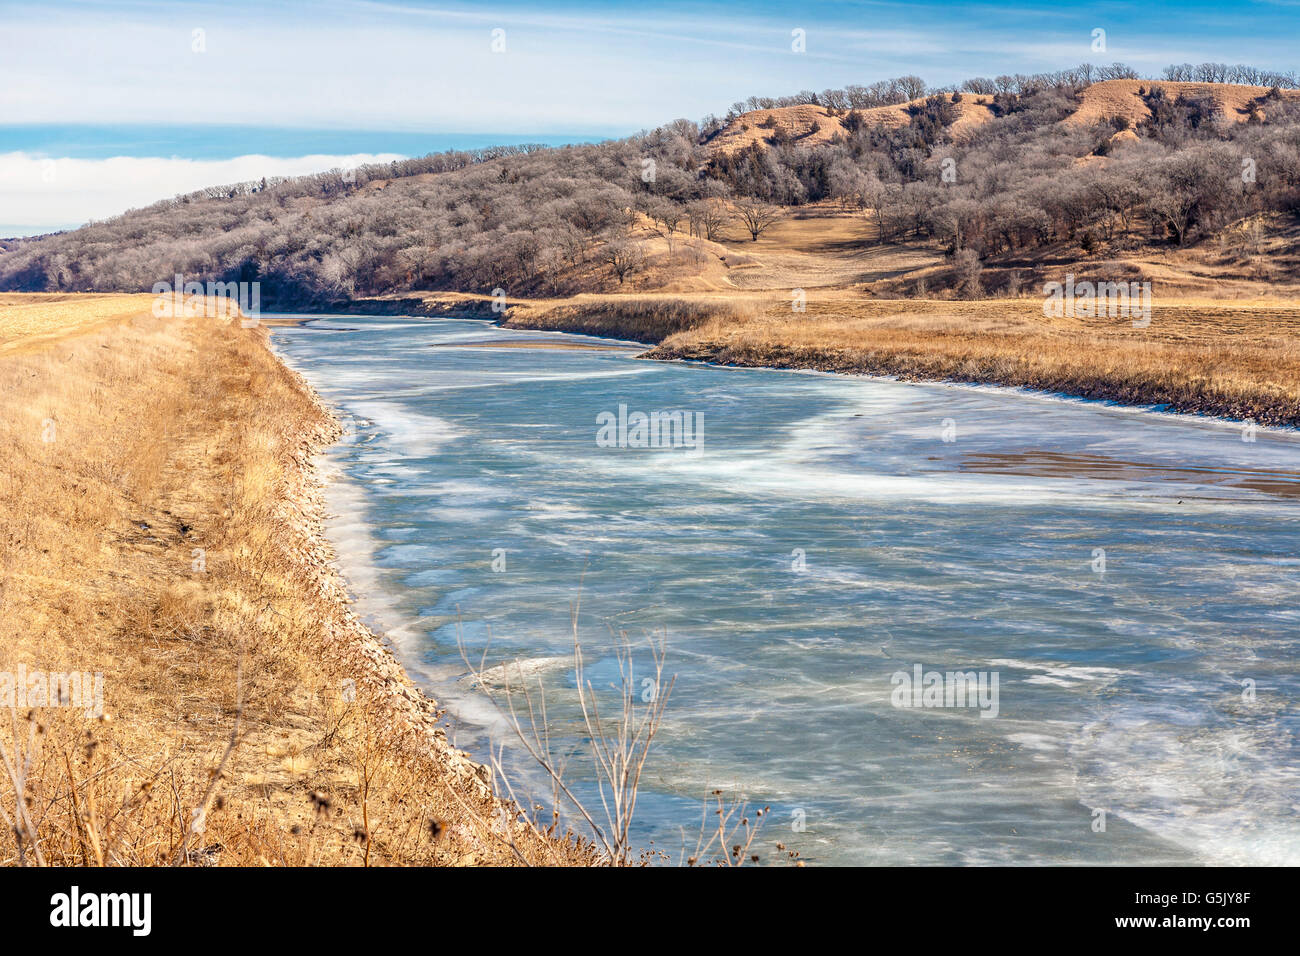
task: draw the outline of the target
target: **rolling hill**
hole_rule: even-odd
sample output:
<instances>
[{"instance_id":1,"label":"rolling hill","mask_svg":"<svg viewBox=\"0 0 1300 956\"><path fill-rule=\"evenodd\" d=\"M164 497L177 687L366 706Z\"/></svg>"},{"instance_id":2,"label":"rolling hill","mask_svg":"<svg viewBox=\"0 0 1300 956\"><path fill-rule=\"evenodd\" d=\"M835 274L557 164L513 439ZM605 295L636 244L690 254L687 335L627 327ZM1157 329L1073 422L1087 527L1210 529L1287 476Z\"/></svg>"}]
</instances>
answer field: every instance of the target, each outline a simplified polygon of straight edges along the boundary
<instances>
[{"instance_id":1,"label":"rolling hill","mask_svg":"<svg viewBox=\"0 0 1300 956\"><path fill-rule=\"evenodd\" d=\"M266 309L336 309L355 299L437 290L535 295L753 288L759 264L788 288L849 284L877 294L971 297L1102 262L1128 280L1156 274L1150 263L1172 263L1165 279L1197 294L1239 294L1237 283L1295 283L1294 235L1300 204L1300 90L1236 84L1114 79L1089 84L1056 74L1046 78L999 78L997 92L945 91L860 109L816 102L779 103L696 124L683 119L624 140L560 148L524 147L442 154L350 171L215 187L52 236L6 241L0 249L0 290L38 292L146 291L178 274L195 281L259 282ZM808 223L812 231L801 249L768 254L759 238L782 220ZM762 221L753 236L738 227L746 214Z\"/></svg>"}]
</instances>

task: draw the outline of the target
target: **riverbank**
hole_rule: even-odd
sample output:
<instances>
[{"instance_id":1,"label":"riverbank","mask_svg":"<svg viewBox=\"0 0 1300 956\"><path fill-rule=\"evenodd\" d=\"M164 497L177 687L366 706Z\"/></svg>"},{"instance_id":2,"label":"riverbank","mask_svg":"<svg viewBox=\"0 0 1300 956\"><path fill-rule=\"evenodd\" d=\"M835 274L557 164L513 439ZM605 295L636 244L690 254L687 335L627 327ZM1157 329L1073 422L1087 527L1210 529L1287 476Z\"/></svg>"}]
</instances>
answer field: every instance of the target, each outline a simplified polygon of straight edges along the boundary
<instances>
[{"instance_id":1,"label":"riverbank","mask_svg":"<svg viewBox=\"0 0 1300 956\"><path fill-rule=\"evenodd\" d=\"M569 298L508 300L503 314L489 296L445 293L358 300L350 305L358 312L495 317L507 328L553 330L615 337L650 344L646 359L698 361L737 366L802 369L894 377L914 381L945 381L1009 386L1273 425L1300 426L1300 306L1291 300L1260 298L1242 301L1186 298L1157 299L1148 324L1135 326L1130 317L1044 317L1040 298L992 298L973 301L875 298L841 289L808 289L803 312L793 311L791 295L765 292L580 295Z\"/></svg>"},{"instance_id":2,"label":"riverbank","mask_svg":"<svg viewBox=\"0 0 1300 956\"><path fill-rule=\"evenodd\" d=\"M5 603L0 671L32 683L13 697L15 722L1 721L0 739L18 771L0 776L0 807L26 807L0 838L0 861L10 863L156 865L410 865L583 864L593 857L574 843L535 832L490 792L487 770L446 742L437 705L414 687L388 649L355 615L322 530L324 510L314 456L339 436L340 427L303 381L271 354L265 328L244 329L231 319L154 319L149 296L36 296L5 296L0 305L0 375L7 398L0 421L1 592Z\"/></svg>"}]
</instances>

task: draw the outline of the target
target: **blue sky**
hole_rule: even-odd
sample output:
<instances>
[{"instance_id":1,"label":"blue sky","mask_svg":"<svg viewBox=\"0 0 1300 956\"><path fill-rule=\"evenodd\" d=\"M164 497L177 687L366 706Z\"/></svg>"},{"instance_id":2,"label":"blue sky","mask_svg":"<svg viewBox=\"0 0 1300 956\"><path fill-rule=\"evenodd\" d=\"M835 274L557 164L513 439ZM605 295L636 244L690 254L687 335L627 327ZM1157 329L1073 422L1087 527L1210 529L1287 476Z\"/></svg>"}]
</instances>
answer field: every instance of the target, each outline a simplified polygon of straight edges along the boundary
<instances>
[{"instance_id":1,"label":"blue sky","mask_svg":"<svg viewBox=\"0 0 1300 956\"><path fill-rule=\"evenodd\" d=\"M699 118L753 94L782 94L915 73L936 85L977 75L1059 69L1084 61L1121 61L1154 74L1170 62L1217 60L1286 70L1299 68L1300 0L1168 3L960 3L930 2L746 3L625 2L532 4L331 0L315 3L194 3L0 0L0 236L69 226L224 178L306 171L311 162L331 165L502 141L567 141L621 135L678 117ZM794 29L806 31L806 52L790 49ZM1106 30L1106 51L1092 50L1094 29ZM493 51L493 30L503 30L504 51Z\"/></svg>"}]
</instances>

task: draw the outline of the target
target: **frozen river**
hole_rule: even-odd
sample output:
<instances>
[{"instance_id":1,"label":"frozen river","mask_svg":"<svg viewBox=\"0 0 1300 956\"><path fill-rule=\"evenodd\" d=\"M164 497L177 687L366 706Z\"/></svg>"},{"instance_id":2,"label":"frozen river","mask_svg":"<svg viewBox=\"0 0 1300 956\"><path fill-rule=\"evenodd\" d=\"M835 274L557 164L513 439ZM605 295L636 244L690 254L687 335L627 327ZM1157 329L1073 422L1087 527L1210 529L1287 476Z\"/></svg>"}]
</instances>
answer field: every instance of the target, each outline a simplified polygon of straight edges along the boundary
<instances>
[{"instance_id":1,"label":"frozen river","mask_svg":"<svg viewBox=\"0 0 1300 956\"><path fill-rule=\"evenodd\" d=\"M484 760L488 739L509 741L497 712L466 676L457 636L477 655L491 637L490 659L527 659L549 694L557 743L581 753L580 726L573 720L570 606L582 588L579 628L594 685L612 681L611 633L665 633L674 686L638 806L637 838L672 854L695 845L703 797L715 788L741 792L773 811L756 846L767 859L778 839L811 863L1300 863L1300 763L1295 746L1300 661L1300 435L1010 391L637 361L637 348L574 336L501 330L484 321L344 317L275 329L274 344L351 426L331 453L331 533L364 617L392 641L407 668L454 716L453 739ZM638 448L635 413L673 412L696 447ZM589 768L575 755L571 777L590 798ZM955 674L973 679L971 694L951 693Z\"/></svg>"}]
</instances>

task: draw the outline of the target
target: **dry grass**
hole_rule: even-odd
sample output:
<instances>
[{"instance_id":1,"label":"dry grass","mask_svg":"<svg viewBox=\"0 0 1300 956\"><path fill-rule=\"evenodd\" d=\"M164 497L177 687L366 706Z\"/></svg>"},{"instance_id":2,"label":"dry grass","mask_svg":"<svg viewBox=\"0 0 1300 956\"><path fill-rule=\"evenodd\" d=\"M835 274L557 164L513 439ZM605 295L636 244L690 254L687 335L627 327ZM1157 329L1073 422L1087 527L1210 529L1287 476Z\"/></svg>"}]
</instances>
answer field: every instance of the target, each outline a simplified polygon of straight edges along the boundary
<instances>
[{"instance_id":1,"label":"dry grass","mask_svg":"<svg viewBox=\"0 0 1300 956\"><path fill-rule=\"evenodd\" d=\"M1086 125L1122 116L1134 126L1151 117L1150 111L1138 90L1162 89L1171 100L1180 96L1193 97L1208 97L1214 102L1217 113L1227 122L1244 122L1248 119L1252 102L1264 98L1269 91L1267 87L1234 84L1117 79L1094 83L1083 90L1078 108L1064 121L1069 124ZM1289 98L1300 97L1300 91L1283 90L1283 96Z\"/></svg>"},{"instance_id":2,"label":"dry grass","mask_svg":"<svg viewBox=\"0 0 1300 956\"><path fill-rule=\"evenodd\" d=\"M0 327L0 356L38 350L57 340L128 320L150 310L153 299L152 295L90 294L83 295L58 293L42 294L0 293L0 315L4 315Z\"/></svg>"},{"instance_id":3,"label":"dry grass","mask_svg":"<svg viewBox=\"0 0 1300 956\"><path fill-rule=\"evenodd\" d=\"M692 298L674 295L638 296L580 296L571 301L540 308L530 304L521 304L511 311L505 327L558 330L618 338L647 343L656 343L670 336L716 321L742 322L754 313L743 301L713 297Z\"/></svg>"},{"instance_id":4,"label":"dry grass","mask_svg":"<svg viewBox=\"0 0 1300 956\"><path fill-rule=\"evenodd\" d=\"M1271 424L1300 425L1300 306L1284 302L1229 303L1212 300L1156 301L1149 327L1137 328L1126 318L1044 318L1039 299L1004 299L969 302L862 300L840 295L810 296L806 313L792 313L788 301L774 301L757 317L744 322L721 318L666 338L650 357L699 359L723 363L890 375L918 379L992 383L1033 388L1136 404L1164 404L1177 411L1213 414Z\"/></svg>"},{"instance_id":5,"label":"dry grass","mask_svg":"<svg viewBox=\"0 0 1300 956\"><path fill-rule=\"evenodd\" d=\"M13 828L0 836L0 860L11 863L163 865L267 865L583 863L594 857L574 842L537 833L488 793L481 768L453 750L437 728L437 708L412 687L386 649L352 616L318 530L319 506L309 456L334 436L336 425L265 346L265 331L212 319L156 320L148 316L148 297L32 297L21 304L8 295L0 303L0 377L6 399L0 422L0 630L0 673L85 671L104 674L104 718L67 706L6 707L0 715L0 742L10 766L0 773L0 804Z\"/></svg>"},{"instance_id":6,"label":"dry grass","mask_svg":"<svg viewBox=\"0 0 1300 956\"><path fill-rule=\"evenodd\" d=\"M765 145L778 130L801 145L812 146L829 142L836 136L844 136L847 132L842 115L834 115L822 106L805 104L744 112L725 126L709 143L715 152L732 153L756 144ZM957 117L951 128L951 135L958 140L969 136L971 132L994 118L990 105L991 97L967 93L955 104ZM911 119L910 108L925 105L925 97L910 102L864 109L857 111L865 125L891 129L906 125ZM951 103L953 94L945 94Z\"/></svg>"}]
</instances>

